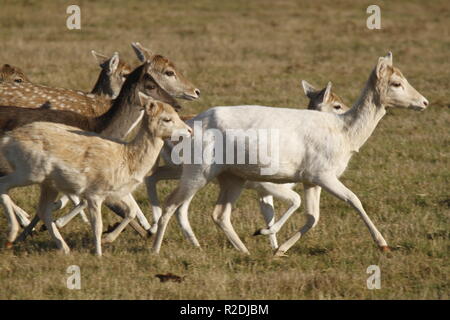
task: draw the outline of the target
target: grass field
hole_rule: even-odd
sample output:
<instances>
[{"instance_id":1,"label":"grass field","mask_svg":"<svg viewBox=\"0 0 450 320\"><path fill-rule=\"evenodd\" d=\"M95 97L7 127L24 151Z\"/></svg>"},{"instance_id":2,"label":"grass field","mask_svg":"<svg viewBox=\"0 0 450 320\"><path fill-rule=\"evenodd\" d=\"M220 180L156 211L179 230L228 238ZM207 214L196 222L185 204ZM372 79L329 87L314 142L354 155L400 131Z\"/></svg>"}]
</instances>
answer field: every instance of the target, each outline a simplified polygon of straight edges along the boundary
<instances>
[{"instance_id":1,"label":"grass field","mask_svg":"<svg viewBox=\"0 0 450 320\"><path fill-rule=\"evenodd\" d=\"M174 218L170 225L160 256L150 255L151 240L142 240L129 227L116 242L104 247L104 256L100 260L92 254L93 242L89 226L77 219L61 231L72 250L70 257L58 254L47 232L42 232L11 250L0 249L0 299L448 299L450 291L449 237L450 195L449 189L450 171L450 58L450 3L446 0L377 1L381 8L382 30L366 29L367 9L374 1L212 1L77 1L81 8L81 30L67 30L66 25L66 1L0 1L0 62L21 66L35 83L87 90L93 86L98 70L90 53L92 49L109 54L116 50L131 63L138 65L129 43L137 41L169 57L202 92L201 100L183 103L186 113L195 113L217 105L252 104L304 108L307 101L299 84L302 78L321 88L331 79L335 90L349 106L355 101L378 57L392 50L395 65L399 67L414 87L430 101L430 107L422 113L405 110L390 110L360 153L353 157L342 181L359 196L369 215L394 250L386 255L378 251L362 221L352 208L323 192L321 204L321 220L316 228L299 241L289 252L289 258L273 259L268 239L251 235L263 226L254 192L246 190L238 202L232 216L234 227L252 253L249 257L237 252L212 222L211 213L217 194L217 185L208 186L193 199L190 212L191 222L202 245L202 250L195 249L184 239ZM11 191L13 199L28 212L33 212L37 201L37 188L31 187ZM303 224L303 205L278 234L281 242ZM81 267L81 290L70 290L66 288L67 268L70 264ZM381 290L368 290L366 284L368 265L378 265L381 270ZM186 277L185 281L160 283L155 274L169 272ZM144 187L135 193L146 215L151 215ZM0 247L5 244L7 226L5 217L0 215ZM160 196L165 198L175 185L172 181L160 184ZM104 208L105 225L116 223L117 218ZM277 213L286 208L277 202Z\"/></svg>"}]
</instances>

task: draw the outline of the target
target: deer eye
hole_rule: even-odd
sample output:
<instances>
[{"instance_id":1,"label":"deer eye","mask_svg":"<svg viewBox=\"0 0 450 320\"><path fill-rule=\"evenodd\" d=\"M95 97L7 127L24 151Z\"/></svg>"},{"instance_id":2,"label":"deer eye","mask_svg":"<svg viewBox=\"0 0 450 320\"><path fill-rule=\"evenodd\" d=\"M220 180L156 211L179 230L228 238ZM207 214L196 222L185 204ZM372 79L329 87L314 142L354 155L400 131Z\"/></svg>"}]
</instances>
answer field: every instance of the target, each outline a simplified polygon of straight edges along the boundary
<instances>
[{"instance_id":1,"label":"deer eye","mask_svg":"<svg viewBox=\"0 0 450 320\"><path fill-rule=\"evenodd\" d=\"M333 106L334 109L339 110L342 108L341 105L337 105Z\"/></svg>"},{"instance_id":2,"label":"deer eye","mask_svg":"<svg viewBox=\"0 0 450 320\"><path fill-rule=\"evenodd\" d=\"M173 121L169 118L163 118L163 121L167 123Z\"/></svg>"},{"instance_id":3,"label":"deer eye","mask_svg":"<svg viewBox=\"0 0 450 320\"><path fill-rule=\"evenodd\" d=\"M15 79L14 82L19 83L23 82L23 80L21 79Z\"/></svg>"},{"instance_id":4,"label":"deer eye","mask_svg":"<svg viewBox=\"0 0 450 320\"><path fill-rule=\"evenodd\" d=\"M390 84L395 87L400 87L401 85L402 84L398 82L394 82Z\"/></svg>"},{"instance_id":5,"label":"deer eye","mask_svg":"<svg viewBox=\"0 0 450 320\"><path fill-rule=\"evenodd\" d=\"M175 73L172 71L169 70L165 72L165 75L168 76L174 76Z\"/></svg>"}]
</instances>

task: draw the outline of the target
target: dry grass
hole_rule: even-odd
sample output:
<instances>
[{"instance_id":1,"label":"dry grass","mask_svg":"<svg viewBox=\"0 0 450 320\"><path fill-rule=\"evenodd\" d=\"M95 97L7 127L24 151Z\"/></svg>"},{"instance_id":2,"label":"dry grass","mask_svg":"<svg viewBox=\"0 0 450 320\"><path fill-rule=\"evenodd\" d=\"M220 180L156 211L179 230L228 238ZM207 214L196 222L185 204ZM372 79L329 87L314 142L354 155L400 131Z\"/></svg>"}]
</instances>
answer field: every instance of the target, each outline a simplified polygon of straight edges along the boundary
<instances>
[{"instance_id":1,"label":"dry grass","mask_svg":"<svg viewBox=\"0 0 450 320\"><path fill-rule=\"evenodd\" d=\"M336 91L349 103L355 100L378 56L392 49L395 63L418 90L430 100L430 108L422 113L403 110L390 111L367 144L352 160L342 181L358 194L370 215L391 246L399 248L388 255L378 252L361 220L351 208L324 193L321 205L322 217L318 226L289 251L290 257L274 260L267 239L251 237L252 232L263 225L253 191L246 191L240 199L233 215L235 228L253 254L248 257L236 252L214 225L210 217L217 190L215 186L206 187L194 200L191 207L191 220L203 247L201 251L193 248L184 240L175 222L171 223L160 257L149 254L150 241L143 241L129 229L113 244L105 248L105 256L100 260L91 255L92 241L91 230L78 219L62 232L73 251L72 256L59 256L47 233L41 233L10 251L0 250L0 299L292 299L449 299L449 259L450 99L448 93L450 62L448 58L450 46L448 22L450 14L448 1L384 1L380 3L382 10L382 30L372 31L366 28L366 9L373 1L275 1L126 1L78 1L82 11L82 31L70 31L65 28L66 1L2 1L0 16L0 63L9 63L22 67L34 82L87 90L93 86L98 69L89 53L91 48L108 54L117 50L131 62L137 62L129 46L130 41L138 41L170 57L203 92L199 102L184 102L186 113L198 112L214 105L255 104L295 107L304 107L306 102L299 85L301 78L319 86L332 79ZM19 204L31 213L36 203L37 190L32 187L11 192ZM81 266L82 290L68 290L65 285L67 267L73 264ZM373 264L379 265L382 273L382 289L368 291L366 268ZM286 239L304 221L298 212L278 235L281 240ZM155 274L169 272L186 277L186 281L160 283ZM142 187L136 195L146 213L151 213ZM167 196L175 183L160 183L161 196ZM0 234L5 236L6 222L2 214L0 221ZM106 225L117 220L105 210Z\"/></svg>"}]
</instances>

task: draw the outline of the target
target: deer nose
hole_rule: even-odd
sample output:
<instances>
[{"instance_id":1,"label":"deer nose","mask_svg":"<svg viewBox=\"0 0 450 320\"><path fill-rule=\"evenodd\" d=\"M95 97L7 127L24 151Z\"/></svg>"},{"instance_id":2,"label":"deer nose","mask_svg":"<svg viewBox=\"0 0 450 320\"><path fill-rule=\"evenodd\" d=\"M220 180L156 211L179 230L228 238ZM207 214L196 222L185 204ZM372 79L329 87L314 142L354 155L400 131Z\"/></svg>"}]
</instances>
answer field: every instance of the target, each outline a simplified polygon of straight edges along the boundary
<instances>
[{"instance_id":1,"label":"deer nose","mask_svg":"<svg viewBox=\"0 0 450 320\"><path fill-rule=\"evenodd\" d=\"M193 129L191 127L187 126L187 130L190 136L194 135L193 134Z\"/></svg>"},{"instance_id":2,"label":"deer nose","mask_svg":"<svg viewBox=\"0 0 450 320\"><path fill-rule=\"evenodd\" d=\"M194 91L199 98L200 96L200 90L199 89L195 89Z\"/></svg>"},{"instance_id":3,"label":"deer nose","mask_svg":"<svg viewBox=\"0 0 450 320\"><path fill-rule=\"evenodd\" d=\"M428 100L425 98L424 98L423 102L422 102L425 107L427 107L429 104Z\"/></svg>"}]
</instances>

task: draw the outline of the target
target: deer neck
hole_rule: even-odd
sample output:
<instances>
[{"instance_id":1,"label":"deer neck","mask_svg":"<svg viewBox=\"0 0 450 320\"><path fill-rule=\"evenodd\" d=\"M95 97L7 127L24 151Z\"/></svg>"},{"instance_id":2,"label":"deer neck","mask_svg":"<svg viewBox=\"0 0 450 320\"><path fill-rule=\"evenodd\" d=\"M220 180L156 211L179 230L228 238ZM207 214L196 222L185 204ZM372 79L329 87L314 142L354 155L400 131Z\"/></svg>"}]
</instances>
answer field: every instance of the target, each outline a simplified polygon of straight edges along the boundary
<instances>
[{"instance_id":1,"label":"deer neck","mask_svg":"<svg viewBox=\"0 0 450 320\"><path fill-rule=\"evenodd\" d=\"M112 106L106 113L96 119L96 129L95 131L100 133L106 137L123 140L128 134L137 124L140 120L142 116L142 108L139 107L140 103L138 94L140 85L140 81L137 79L133 80L131 79L127 79L120 92L118 97L113 101Z\"/></svg>"},{"instance_id":2,"label":"deer neck","mask_svg":"<svg viewBox=\"0 0 450 320\"><path fill-rule=\"evenodd\" d=\"M375 82L375 75L372 73L368 81L359 98L352 108L348 112L343 115L347 137L349 139L352 151L358 152L361 146L367 141L386 112L385 108L381 102L379 90L376 89Z\"/></svg>"},{"instance_id":3,"label":"deer neck","mask_svg":"<svg viewBox=\"0 0 450 320\"><path fill-rule=\"evenodd\" d=\"M125 150L125 159L127 159L127 165L130 175L131 176L140 181L146 176L153 167L157 159L164 144L164 140L154 135L150 130L148 126L148 117L144 116L139 130L135 138L129 143L124 146Z\"/></svg>"},{"instance_id":4,"label":"deer neck","mask_svg":"<svg viewBox=\"0 0 450 320\"><path fill-rule=\"evenodd\" d=\"M113 91L111 82L106 70L102 69L96 82L91 92L93 94L107 98L114 99L118 95L113 92Z\"/></svg>"}]
</instances>

